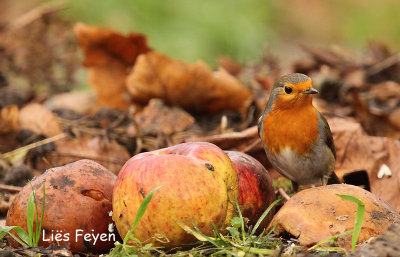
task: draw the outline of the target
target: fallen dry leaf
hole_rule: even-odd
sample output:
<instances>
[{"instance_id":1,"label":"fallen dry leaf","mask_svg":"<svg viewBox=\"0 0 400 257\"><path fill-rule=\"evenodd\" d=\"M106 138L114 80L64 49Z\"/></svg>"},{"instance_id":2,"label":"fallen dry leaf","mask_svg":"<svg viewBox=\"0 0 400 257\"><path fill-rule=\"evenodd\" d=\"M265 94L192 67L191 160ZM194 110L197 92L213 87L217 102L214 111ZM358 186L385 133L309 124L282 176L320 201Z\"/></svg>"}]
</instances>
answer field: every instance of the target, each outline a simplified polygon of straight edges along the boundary
<instances>
[{"instance_id":1,"label":"fallen dry leaf","mask_svg":"<svg viewBox=\"0 0 400 257\"><path fill-rule=\"evenodd\" d=\"M336 68L340 70L350 70L359 67L361 64L354 59L354 56L351 56L346 52L342 49L336 47L324 48L313 47L308 45L302 45L303 50L304 50L312 56L314 60L321 64L325 64L332 67Z\"/></svg>"},{"instance_id":2,"label":"fallen dry leaf","mask_svg":"<svg viewBox=\"0 0 400 257\"><path fill-rule=\"evenodd\" d=\"M400 221L400 214L384 201L377 196L359 187L345 184L337 184L312 188L304 190L292 196L276 214L268 227L267 231L277 224L274 232L279 235L286 231L296 237L302 245L313 245L334 235L350 230L354 228L355 216L357 208L356 204L340 198L337 194L342 194L354 196L360 200L365 204L365 212L361 232L358 239L359 243L382 234L393 223ZM351 249L351 235L339 237L336 245L347 249Z\"/></svg>"},{"instance_id":3,"label":"fallen dry leaf","mask_svg":"<svg viewBox=\"0 0 400 257\"><path fill-rule=\"evenodd\" d=\"M349 118L327 118L332 131L336 149L337 157L335 169L356 170L366 170L368 174L370 182L371 192L377 195L390 204L400 212L400 198L398 197L400 190L400 141L385 137L376 137L367 135L359 123ZM383 164L388 166L392 173L391 177L384 176L378 179L378 174Z\"/></svg>"},{"instance_id":4,"label":"fallen dry leaf","mask_svg":"<svg viewBox=\"0 0 400 257\"><path fill-rule=\"evenodd\" d=\"M390 122L395 125L395 126L400 128L400 105L399 107L392 111L392 112L389 117Z\"/></svg>"},{"instance_id":5,"label":"fallen dry leaf","mask_svg":"<svg viewBox=\"0 0 400 257\"><path fill-rule=\"evenodd\" d=\"M117 175L125 162L131 157L125 148L120 145L114 140L106 140L100 137L94 137L87 134L83 134L78 138L66 138L54 142L56 147L55 151L46 153L41 160L35 167L39 169L45 169L53 167L60 166L82 159L88 159L96 161Z\"/></svg>"},{"instance_id":6,"label":"fallen dry leaf","mask_svg":"<svg viewBox=\"0 0 400 257\"><path fill-rule=\"evenodd\" d=\"M399 92L400 94L400 85L393 82L389 82L376 85L373 90L368 91L367 93L361 94L356 91L352 91L352 102L353 108L357 116L364 128L370 135L391 137L399 139L400 137L400 122L396 119L397 113L393 112L394 108L398 107L400 103Z\"/></svg>"},{"instance_id":7,"label":"fallen dry leaf","mask_svg":"<svg viewBox=\"0 0 400 257\"><path fill-rule=\"evenodd\" d=\"M370 82L377 83L390 80L400 82L400 56L398 52L391 51L387 45L383 43L376 41L371 41L368 45L370 63L368 63L367 68L367 80Z\"/></svg>"},{"instance_id":8,"label":"fallen dry leaf","mask_svg":"<svg viewBox=\"0 0 400 257\"><path fill-rule=\"evenodd\" d=\"M44 103L44 104L48 109L53 111L55 110L66 109L71 110L77 113L82 114L88 114L93 108L96 100L96 96L93 91L79 91L75 92L70 92L58 94L53 96Z\"/></svg>"},{"instance_id":9,"label":"fallen dry leaf","mask_svg":"<svg viewBox=\"0 0 400 257\"><path fill-rule=\"evenodd\" d=\"M0 133L0 153L4 154L17 148L18 146L19 148L19 142L18 144L16 137L16 135L13 130L12 132L3 134L4 133ZM0 163L0 168L1 166L1 161Z\"/></svg>"},{"instance_id":10,"label":"fallen dry leaf","mask_svg":"<svg viewBox=\"0 0 400 257\"><path fill-rule=\"evenodd\" d=\"M151 99L148 104L141 113L135 115L135 120L139 127L141 135L160 135L158 134L168 135L179 132L183 131L193 125L195 121L193 117L189 114L183 110L178 107L171 107L167 106L159 99Z\"/></svg>"},{"instance_id":11,"label":"fallen dry leaf","mask_svg":"<svg viewBox=\"0 0 400 257\"><path fill-rule=\"evenodd\" d=\"M19 110L17 105L11 105L1 109L0 118L0 134L8 133L12 131L14 131L18 128Z\"/></svg>"},{"instance_id":12,"label":"fallen dry leaf","mask_svg":"<svg viewBox=\"0 0 400 257\"><path fill-rule=\"evenodd\" d=\"M150 50L145 36L136 33L132 33L127 36L122 35L109 29L105 29L92 26L82 23L77 23L73 29L81 46L85 54L84 64L87 68L89 72L89 84L97 92L98 98L98 103L112 108L125 109L130 105L130 100L129 95L126 91L126 77L130 69L134 64L139 55Z\"/></svg>"},{"instance_id":13,"label":"fallen dry leaf","mask_svg":"<svg viewBox=\"0 0 400 257\"><path fill-rule=\"evenodd\" d=\"M386 81L381 83L373 85L369 91L366 97L371 103L371 107L375 107L375 108L384 112L390 112L391 109L399 105L400 100L399 95L400 97L400 84L393 81Z\"/></svg>"},{"instance_id":14,"label":"fallen dry leaf","mask_svg":"<svg viewBox=\"0 0 400 257\"><path fill-rule=\"evenodd\" d=\"M11 86L13 85L3 86L8 84L4 77L3 79L0 71L0 109L11 105L16 105L19 107L21 107L32 97L33 93L31 88L27 88L20 86ZM4 70L1 71L4 72Z\"/></svg>"},{"instance_id":15,"label":"fallen dry leaf","mask_svg":"<svg viewBox=\"0 0 400 257\"><path fill-rule=\"evenodd\" d=\"M187 110L198 112L208 112L212 113L224 110L231 110L240 112L244 115L251 102L252 98L251 93L247 88L240 84L238 80L232 76L223 69L219 69L218 72L213 72L207 65L200 61L195 64L189 64L179 60L171 59L157 52L149 52L139 56L136 63L127 79L127 87L134 101L144 105L152 98L160 98L167 104L180 106Z\"/></svg>"},{"instance_id":16,"label":"fallen dry leaf","mask_svg":"<svg viewBox=\"0 0 400 257\"><path fill-rule=\"evenodd\" d=\"M20 110L19 115L19 125L20 129L26 129L31 130L37 134L42 135L48 137L52 137L62 133L63 129L58 119L52 112L42 105L37 103L32 103L25 106Z\"/></svg>"}]
</instances>

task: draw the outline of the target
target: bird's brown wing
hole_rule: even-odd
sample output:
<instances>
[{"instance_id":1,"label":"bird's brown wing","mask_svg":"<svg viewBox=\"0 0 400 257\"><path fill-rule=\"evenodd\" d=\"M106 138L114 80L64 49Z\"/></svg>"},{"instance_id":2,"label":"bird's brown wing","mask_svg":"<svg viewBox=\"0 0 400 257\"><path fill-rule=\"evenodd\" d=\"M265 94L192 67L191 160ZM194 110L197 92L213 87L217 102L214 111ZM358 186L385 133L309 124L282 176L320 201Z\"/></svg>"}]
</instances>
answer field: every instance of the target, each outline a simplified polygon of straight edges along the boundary
<instances>
[{"instance_id":1,"label":"bird's brown wing","mask_svg":"<svg viewBox=\"0 0 400 257\"><path fill-rule=\"evenodd\" d=\"M327 121L324 116L320 113L318 112L320 120L321 121L319 125L321 127L319 127L321 138L326 144L329 147L333 154L335 159L336 159L336 152L332 135L329 125L327 122Z\"/></svg>"},{"instance_id":2,"label":"bird's brown wing","mask_svg":"<svg viewBox=\"0 0 400 257\"><path fill-rule=\"evenodd\" d=\"M263 114L258 120L258 134L261 139L261 131L263 128L263 121L265 114Z\"/></svg>"}]
</instances>

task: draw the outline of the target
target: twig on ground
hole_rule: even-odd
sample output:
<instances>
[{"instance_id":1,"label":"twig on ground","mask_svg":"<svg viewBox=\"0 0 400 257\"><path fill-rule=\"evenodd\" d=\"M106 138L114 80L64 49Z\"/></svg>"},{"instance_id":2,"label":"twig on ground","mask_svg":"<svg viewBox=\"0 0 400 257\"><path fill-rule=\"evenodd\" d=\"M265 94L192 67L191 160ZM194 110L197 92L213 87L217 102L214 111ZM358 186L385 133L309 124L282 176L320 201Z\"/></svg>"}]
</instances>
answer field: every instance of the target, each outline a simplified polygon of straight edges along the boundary
<instances>
[{"instance_id":1,"label":"twig on ground","mask_svg":"<svg viewBox=\"0 0 400 257\"><path fill-rule=\"evenodd\" d=\"M282 189L284 188L278 188L277 192L287 201L290 200L290 196Z\"/></svg>"},{"instance_id":2,"label":"twig on ground","mask_svg":"<svg viewBox=\"0 0 400 257\"><path fill-rule=\"evenodd\" d=\"M11 157L22 152L30 150L45 144L50 143L55 141L66 137L68 135L64 133L60 133L62 134L59 134L50 138L46 138L46 139L35 142L19 148L9 152L0 155L1 158L6 159Z\"/></svg>"},{"instance_id":3,"label":"twig on ground","mask_svg":"<svg viewBox=\"0 0 400 257\"><path fill-rule=\"evenodd\" d=\"M22 187L16 186L7 185L3 184L0 184L0 191L18 192L20 192L22 189Z\"/></svg>"}]
</instances>

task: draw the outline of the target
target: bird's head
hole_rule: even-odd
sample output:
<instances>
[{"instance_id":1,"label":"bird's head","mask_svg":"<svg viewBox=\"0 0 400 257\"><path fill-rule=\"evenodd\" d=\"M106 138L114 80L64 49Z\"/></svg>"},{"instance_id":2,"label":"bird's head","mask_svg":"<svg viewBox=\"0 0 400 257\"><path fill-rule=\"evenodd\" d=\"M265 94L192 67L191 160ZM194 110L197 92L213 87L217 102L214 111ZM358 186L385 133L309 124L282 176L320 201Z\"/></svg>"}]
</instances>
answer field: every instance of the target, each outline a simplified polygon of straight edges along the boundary
<instances>
[{"instance_id":1,"label":"bird's head","mask_svg":"<svg viewBox=\"0 0 400 257\"><path fill-rule=\"evenodd\" d=\"M312 105L312 95L319 92L313 88L311 78L303 74L299 73L294 73L283 76L276 81L273 87L268 104L273 110L278 109L284 109L297 108L309 105Z\"/></svg>"}]
</instances>

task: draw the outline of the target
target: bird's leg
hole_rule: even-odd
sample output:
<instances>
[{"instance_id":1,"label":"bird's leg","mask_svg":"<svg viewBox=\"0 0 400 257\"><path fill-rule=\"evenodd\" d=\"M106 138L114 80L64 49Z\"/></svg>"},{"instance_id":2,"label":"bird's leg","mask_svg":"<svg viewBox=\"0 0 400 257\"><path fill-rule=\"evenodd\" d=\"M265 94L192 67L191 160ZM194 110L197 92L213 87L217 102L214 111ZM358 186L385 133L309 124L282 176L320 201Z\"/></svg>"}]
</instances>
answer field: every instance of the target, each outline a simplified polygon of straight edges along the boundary
<instances>
[{"instance_id":1,"label":"bird's leg","mask_svg":"<svg viewBox=\"0 0 400 257\"><path fill-rule=\"evenodd\" d=\"M341 182L335 172L332 172L331 175L326 177L324 176L323 181L323 185L336 184L341 184ZM324 180L325 178L326 180L325 182Z\"/></svg>"},{"instance_id":2,"label":"bird's leg","mask_svg":"<svg viewBox=\"0 0 400 257\"><path fill-rule=\"evenodd\" d=\"M295 183L297 182L292 181L291 180L292 184L293 193L297 193L299 189L299 184Z\"/></svg>"}]
</instances>

